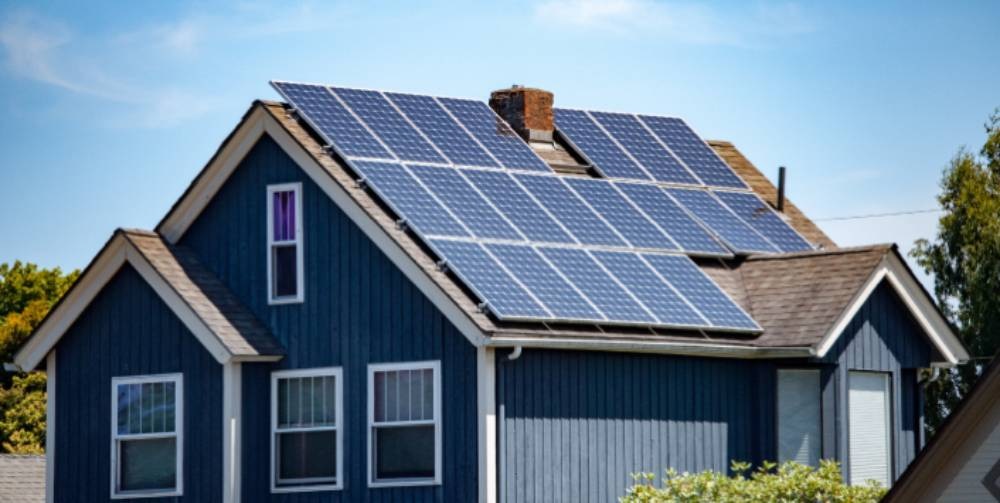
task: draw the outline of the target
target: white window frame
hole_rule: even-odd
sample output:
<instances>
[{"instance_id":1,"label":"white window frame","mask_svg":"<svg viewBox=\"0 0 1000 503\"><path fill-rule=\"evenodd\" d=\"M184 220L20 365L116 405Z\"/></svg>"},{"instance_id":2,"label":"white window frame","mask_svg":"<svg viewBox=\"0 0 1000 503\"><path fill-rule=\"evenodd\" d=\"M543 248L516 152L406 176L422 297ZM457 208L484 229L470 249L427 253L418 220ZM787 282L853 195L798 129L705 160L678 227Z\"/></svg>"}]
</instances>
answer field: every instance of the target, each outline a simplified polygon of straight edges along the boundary
<instances>
[{"instance_id":1,"label":"white window frame","mask_svg":"<svg viewBox=\"0 0 1000 503\"><path fill-rule=\"evenodd\" d=\"M270 487L272 493L290 493L341 490L343 486L343 453L344 445L343 400L342 367L323 367L316 368L275 371L271 373L271 397L270 460ZM336 431L336 480L332 483L321 481L314 484L307 484L292 486L278 486L277 457L277 447L276 440L279 432L306 432L308 431ZM335 425L331 427L311 427L278 429L278 381L285 378L314 377L318 376L333 376L335 381Z\"/></svg>"},{"instance_id":2,"label":"white window frame","mask_svg":"<svg viewBox=\"0 0 1000 503\"><path fill-rule=\"evenodd\" d=\"M775 436L777 459L779 463L787 461L795 461L792 459L781 459L781 440L783 420L782 416L778 413L781 407L781 397L780 378L782 373L789 374L803 374L816 375L817 386L814 390L818 405L817 429L816 446L818 450L816 464L809 466L818 467L820 462L823 458L823 411L822 388L822 372L820 368L816 367L780 367L776 369L775 382L776 401L775 405L776 417L776 434Z\"/></svg>"},{"instance_id":3,"label":"white window frame","mask_svg":"<svg viewBox=\"0 0 1000 503\"><path fill-rule=\"evenodd\" d=\"M150 375L113 377L111 383L111 461L110 494L111 499L128 499L162 497L183 496L184 412L183 374L179 373ZM119 460L119 441L127 440L156 439L154 438L176 438L176 457L175 488L167 490L157 490L123 491L119 489L118 480L120 471ZM119 385L128 384L161 383L159 382L173 382L175 391L174 433L133 434L121 435L118 432L118 396L117 389Z\"/></svg>"},{"instance_id":4,"label":"white window frame","mask_svg":"<svg viewBox=\"0 0 1000 503\"><path fill-rule=\"evenodd\" d=\"M368 365L368 413L367 436L368 485L371 488L425 486L441 485L442 472L442 436L441 399L442 393L441 382L440 361L424 361L420 362L412 362L373 364ZM394 426L402 426L433 425L435 434L434 457L434 477L422 479L376 480L376 462L374 450L374 431L377 426ZM375 423L375 395L374 391L375 373L383 371L416 370L428 370L432 370L433 396L433 409L434 419L430 421L406 421Z\"/></svg>"},{"instance_id":5,"label":"white window frame","mask_svg":"<svg viewBox=\"0 0 1000 503\"><path fill-rule=\"evenodd\" d=\"M266 203L267 213L266 222L267 246L266 250L267 260L267 296L269 305L277 305L304 302L304 294L303 234L302 193L302 185L299 181L294 183L274 184L267 186L266 195ZM290 296L276 297L274 289L274 248L278 245L294 245L296 249L296 295ZM295 195L295 239L290 241L274 241L274 212L273 197L274 193L292 191Z\"/></svg>"}]
</instances>

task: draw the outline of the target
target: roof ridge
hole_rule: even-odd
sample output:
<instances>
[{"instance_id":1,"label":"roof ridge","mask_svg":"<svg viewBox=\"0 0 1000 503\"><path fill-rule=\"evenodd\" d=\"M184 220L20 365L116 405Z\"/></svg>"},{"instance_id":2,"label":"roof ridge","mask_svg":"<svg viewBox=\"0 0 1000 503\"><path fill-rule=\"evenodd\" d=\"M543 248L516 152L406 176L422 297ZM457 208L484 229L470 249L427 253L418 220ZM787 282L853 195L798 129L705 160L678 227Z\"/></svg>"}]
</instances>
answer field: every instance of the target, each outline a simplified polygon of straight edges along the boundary
<instances>
[{"instance_id":1,"label":"roof ridge","mask_svg":"<svg viewBox=\"0 0 1000 503\"><path fill-rule=\"evenodd\" d=\"M774 254L752 254L747 257L745 261L780 260L786 260L824 256L831 256L864 253L878 251L887 252L896 248L898 246L893 243L881 243L877 244L865 245L824 250L815 250Z\"/></svg>"}]
</instances>

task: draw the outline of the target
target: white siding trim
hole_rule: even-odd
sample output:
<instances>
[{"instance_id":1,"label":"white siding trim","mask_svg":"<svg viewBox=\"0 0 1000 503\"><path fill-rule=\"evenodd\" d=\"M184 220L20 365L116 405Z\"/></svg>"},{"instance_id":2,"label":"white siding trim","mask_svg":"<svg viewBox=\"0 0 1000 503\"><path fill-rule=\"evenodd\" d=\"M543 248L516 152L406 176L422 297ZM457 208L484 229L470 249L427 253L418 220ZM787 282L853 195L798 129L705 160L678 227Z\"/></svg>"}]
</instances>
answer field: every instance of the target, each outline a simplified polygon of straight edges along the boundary
<instances>
[{"instance_id":1,"label":"white siding trim","mask_svg":"<svg viewBox=\"0 0 1000 503\"><path fill-rule=\"evenodd\" d=\"M240 492L242 483L241 474L242 457L241 452L241 442L242 379L241 364L237 362L228 362L223 368L223 503L237 503L241 501Z\"/></svg>"},{"instance_id":2,"label":"white siding trim","mask_svg":"<svg viewBox=\"0 0 1000 503\"><path fill-rule=\"evenodd\" d=\"M832 327L815 347L815 355L820 358L824 357L843 333L847 325L883 279L887 280L927 336L945 359L945 362L934 362L942 366L953 366L969 359L969 355L949 325L926 295L923 289L895 253L889 253L873 273L845 311L839 317Z\"/></svg>"},{"instance_id":3,"label":"white siding trim","mask_svg":"<svg viewBox=\"0 0 1000 503\"><path fill-rule=\"evenodd\" d=\"M368 467L368 488L406 487L419 486L440 485L442 478L442 407L441 368L440 361L434 361L368 364L367 395L368 408L367 433L367 453L365 458ZM435 434L435 472L433 478L414 480L382 481L376 480L373 451L374 442L373 433L375 426L374 378L376 373L382 371L415 370L425 370L432 369L433 393L433 409L434 416L433 423Z\"/></svg>"},{"instance_id":4,"label":"white siding trim","mask_svg":"<svg viewBox=\"0 0 1000 503\"><path fill-rule=\"evenodd\" d=\"M498 484L496 463L497 457L497 429L495 384L496 380L495 363L495 349L487 347L479 347L477 351L477 379L478 439L478 472L479 502L484 503L495 503L498 497L497 488Z\"/></svg>"},{"instance_id":5,"label":"white siding trim","mask_svg":"<svg viewBox=\"0 0 1000 503\"><path fill-rule=\"evenodd\" d=\"M45 451L46 467L45 502L53 503L56 483L55 476L56 436L56 374L57 370L56 361L56 352L53 348L48 354L46 360L46 447Z\"/></svg>"}]
</instances>

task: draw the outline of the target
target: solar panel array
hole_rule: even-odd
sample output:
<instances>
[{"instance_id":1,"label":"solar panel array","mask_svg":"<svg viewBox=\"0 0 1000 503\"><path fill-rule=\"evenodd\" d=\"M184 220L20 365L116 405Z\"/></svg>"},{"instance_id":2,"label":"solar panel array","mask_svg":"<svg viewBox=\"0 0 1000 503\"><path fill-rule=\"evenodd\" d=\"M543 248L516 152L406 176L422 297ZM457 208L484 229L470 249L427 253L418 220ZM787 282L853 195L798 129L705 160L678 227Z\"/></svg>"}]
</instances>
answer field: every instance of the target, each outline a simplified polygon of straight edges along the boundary
<instances>
[{"instance_id":1,"label":"solar panel array","mask_svg":"<svg viewBox=\"0 0 1000 503\"><path fill-rule=\"evenodd\" d=\"M406 226L425 242L493 315L502 320L581 322L744 331L759 331L757 324L685 255L730 257L735 253L798 251L810 246L754 194L742 190L742 181L723 163L724 172L677 126L633 115L557 110L559 128L609 179L570 177L555 174L503 120L478 101L279 82L272 84ZM710 180L727 191L704 187ZM676 148L663 137L678 138Z\"/></svg>"}]
</instances>

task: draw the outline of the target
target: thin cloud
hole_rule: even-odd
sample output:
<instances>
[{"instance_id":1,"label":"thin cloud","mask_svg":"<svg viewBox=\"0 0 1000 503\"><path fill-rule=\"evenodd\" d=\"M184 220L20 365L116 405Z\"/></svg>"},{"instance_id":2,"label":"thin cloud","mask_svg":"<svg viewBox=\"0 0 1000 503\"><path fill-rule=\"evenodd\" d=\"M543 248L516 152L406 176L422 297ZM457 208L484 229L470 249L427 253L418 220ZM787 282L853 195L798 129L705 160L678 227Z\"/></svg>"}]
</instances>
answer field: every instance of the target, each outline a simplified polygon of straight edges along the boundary
<instances>
[{"instance_id":1,"label":"thin cloud","mask_svg":"<svg viewBox=\"0 0 1000 503\"><path fill-rule=\"evenodd\" d=\"M0 25L0 46L3 50L4 64L13 75L77 94L88 96L123 106L125 119L112 121L125 123L129 126L154 127L171 126L203 115L219 104L215 99L196 95L168 87L144 86L103 70L102 59L81 51L75 45L76 39L72 31L65 24L27 12L20 12L7 16L7 21Z\"/></svg>"},{"instance_id":2,"label":"thin cloud","mask_svg":"<svg viewBox=\"0 0 1000 503\"><path fill-rule=\"evenodd\" d=\"M620 35L637 35L658 37L686 44L736 46L754 45L769 37L807 33L814 30L814 26L802 10L795 4L760 5L748 10L714 7L709 5L646 0L547 0L536 5L534 13L535 19L550 25L561 25L568 28L590 30Z\"/></svg>"}]
</instances>

